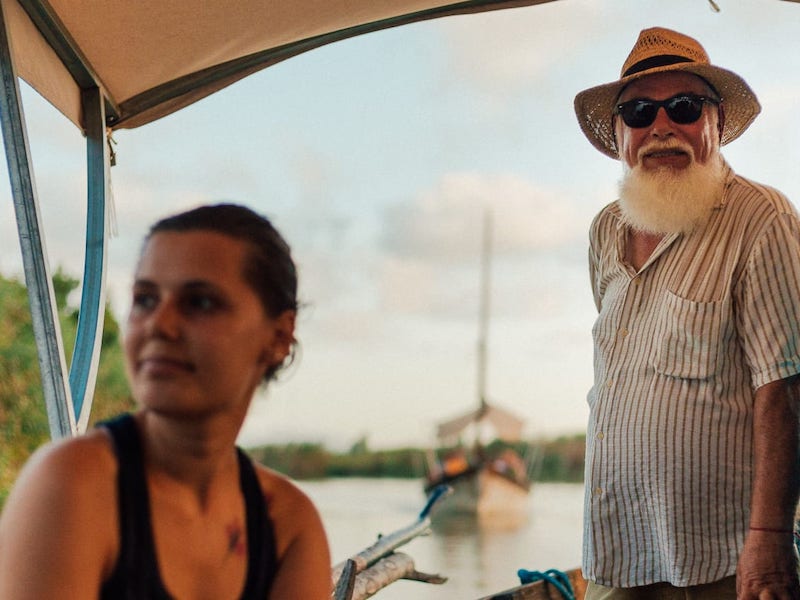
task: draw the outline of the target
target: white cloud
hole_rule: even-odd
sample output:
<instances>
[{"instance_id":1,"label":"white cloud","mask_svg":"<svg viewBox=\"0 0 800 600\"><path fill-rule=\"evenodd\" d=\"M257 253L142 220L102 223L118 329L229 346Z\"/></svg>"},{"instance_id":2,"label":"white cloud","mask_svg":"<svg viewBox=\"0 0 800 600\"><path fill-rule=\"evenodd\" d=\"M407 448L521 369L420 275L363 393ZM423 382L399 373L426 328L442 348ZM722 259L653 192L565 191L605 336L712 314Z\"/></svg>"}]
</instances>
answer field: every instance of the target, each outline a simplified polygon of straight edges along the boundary
<instances>
[{"instance_id":1,"label":"white cloud","mask_svg":"<svg viewBox=\"0 0 800 600\"><path fill-rule=\"evenodd\" d=\"M498 96L509 96L524 90L538 87L552 72L560 70L563 64L581 51L581 43L595 28L592 15L595 11L591 3L583 2L580 8L571 9L583 18L565 20L564 15L568 8L558 3L501 11L442 22L441 27L452 67L453 77L470 85L478 92Z\"/></svg>"},{"instance_id":2,"label":"white cloud","mask_svg":"<svg viewBox=\"0 0 800 600\"><path fill-rule=\"evenodd\" d=\"M384 236L383 245L387 252L402 258L424 258L426 262L453 264L476 264L480 256L484 214L489 214L492 222L493 255L498 256L556 248L575 239L581 232L580 224L576 223L577 210L571 197L560 190L542 188L516 175L485 175L474 173L456 173L442 176L434 188L422 192L410 202L394 206L387 211L383 228Z\"/></svg>"}]
</instances>

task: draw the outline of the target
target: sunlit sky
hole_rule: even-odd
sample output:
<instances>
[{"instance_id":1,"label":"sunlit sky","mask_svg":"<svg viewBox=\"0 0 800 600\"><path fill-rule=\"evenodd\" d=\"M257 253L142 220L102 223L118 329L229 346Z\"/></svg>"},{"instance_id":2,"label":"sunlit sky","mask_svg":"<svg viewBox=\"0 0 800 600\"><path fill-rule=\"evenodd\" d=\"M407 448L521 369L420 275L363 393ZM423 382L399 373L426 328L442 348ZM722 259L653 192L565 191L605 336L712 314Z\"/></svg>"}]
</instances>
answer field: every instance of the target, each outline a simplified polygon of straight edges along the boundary
<instances>
[{"instance_id":1,"label":"sunlit sky","mask_svg":"<svg viewBox=\"0 0 800 600\"><path fill-rule=\"evenodd\" d=\"M254 402L239 441L244 445L307 440L344 448L365 434L372 448L431 443L437 422L474 407L477 402L476 368L482 215L487 207L493 213L494 235L487 387L490 400L525 417L525 436L538 438L582 432L587 418L586 394L591 384L591 328L595 314L586 273L587 228L595 212L614 199L621 166L589 146L574 118L572 102L577 91L615 79L640 30L658 24L698 37L713 61L742 75L757 92L764 111L744 136L723 150L737 172L778 188L796 202L800 199L800 126L795 112L800 102L800 4L778 0L716 0L719 13L705 0L560 0L539 6L437 20L371 34L318 49L269 68L178 113L136 130L115 132L117 164L111 171L117 232L109 247L108 293L114 312L123 320L128 307L128 287L146 226L161 216L207 202L231 201L247 204L271 218L290 243L300 272L302 309L297 329L302 348L296 365ZM85 209L84 141L75 127L26 87L23 96L51 267L81 274ZM9 185L0 183L0 273L20 276L21 262Z\"/></svg>"}]
</instances>

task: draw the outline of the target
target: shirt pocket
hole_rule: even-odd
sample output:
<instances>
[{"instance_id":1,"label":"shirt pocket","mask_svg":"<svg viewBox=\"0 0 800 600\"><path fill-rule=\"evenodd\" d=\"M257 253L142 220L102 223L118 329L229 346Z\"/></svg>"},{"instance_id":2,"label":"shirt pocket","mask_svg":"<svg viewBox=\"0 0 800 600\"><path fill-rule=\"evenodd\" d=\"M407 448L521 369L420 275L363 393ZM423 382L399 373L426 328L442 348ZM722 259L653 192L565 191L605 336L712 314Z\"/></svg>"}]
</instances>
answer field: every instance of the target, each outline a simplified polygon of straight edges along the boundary
<instances>
[{"instance_id":1,"label":"shirt pocket","mask_svg":"<svg viewBox=\"0 0 800 600\"><path fill-rule=\"evenodd\" d=\"M729 301L716 302L696 301L683 298L666 290L657 330L654 359L655 372L671 377L689 379L706 379L718 372L723 340L729 330Z\"/></svg>"}]
</instances>

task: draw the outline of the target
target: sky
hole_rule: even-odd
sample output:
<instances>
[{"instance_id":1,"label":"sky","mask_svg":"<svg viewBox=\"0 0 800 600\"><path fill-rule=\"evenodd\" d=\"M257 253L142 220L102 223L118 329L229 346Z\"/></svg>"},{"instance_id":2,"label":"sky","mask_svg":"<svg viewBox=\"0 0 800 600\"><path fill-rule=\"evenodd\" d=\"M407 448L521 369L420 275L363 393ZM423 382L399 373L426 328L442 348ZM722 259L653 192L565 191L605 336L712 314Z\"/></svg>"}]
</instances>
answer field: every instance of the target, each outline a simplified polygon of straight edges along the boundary
<instances>
[{"instance_id":1,"label":"sky","mask_svg":"<svg viewBox=\"0 0 800 600\"><path fill-rule=\"evenodd\" d=\"M716 0L719 12L706 0L559 0L545 5L437 20L370 34L321 48L266 69L178 113L138 129L115 132L117 165L111 169L115 233L109 244L107 290L112 309L124 323L131 279L144 232L155 219L204 203L230 201L248 205L269 217L290 243L299 270L302 310L298 317L299 356L295 364L253 402L239 440L242 445L304 441L345 449L364 435L373 449L434 443L435 424L477 406L477 346L482 222L488 210L493 224L490 318L486 375L488 400L525 418L525 437L536 439L583 432L588 414L585 397L592 383L591 329L595 316L587 275L587 230L595 213L615 198L621 165L595 150L582 135L571 107L576 92L615 79L641 28L666 26L698 38L714 62L743 76L759 96L763 112L743 136L722 150L736 172L782 190L794 203L800 202L800 125L795 111L800 103L800 4L779 0ZM85 142L73 125L24 85L23 99L50 266L81 276L85 211ZM7 174L0 177L0 274L21 276L21 259Z\"/></svg>"}]
</instances>

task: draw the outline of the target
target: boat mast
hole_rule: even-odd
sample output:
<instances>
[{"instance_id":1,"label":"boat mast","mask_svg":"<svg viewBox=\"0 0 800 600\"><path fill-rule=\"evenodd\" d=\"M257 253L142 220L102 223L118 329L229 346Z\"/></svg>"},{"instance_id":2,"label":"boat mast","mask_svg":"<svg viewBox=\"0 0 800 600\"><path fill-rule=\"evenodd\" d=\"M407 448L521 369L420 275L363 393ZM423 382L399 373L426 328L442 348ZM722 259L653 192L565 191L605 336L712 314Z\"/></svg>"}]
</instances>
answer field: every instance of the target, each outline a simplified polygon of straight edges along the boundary
<instances>
[{"instance_id":1,"label":"boat mast","mask_svg":"<svg viewBox=\"0 0 800 600\"><path fill-rule=\"evenodd\" d=\"M483 226L483 237L482 241L479 318L479 329L477 359L477 386L480 414L484 412L487 407L486 388L486 376L488 341L488 325L490 310L490 252L492 240L492 215L488 208L484 211Z\"/></svg>"}]
</instances>

